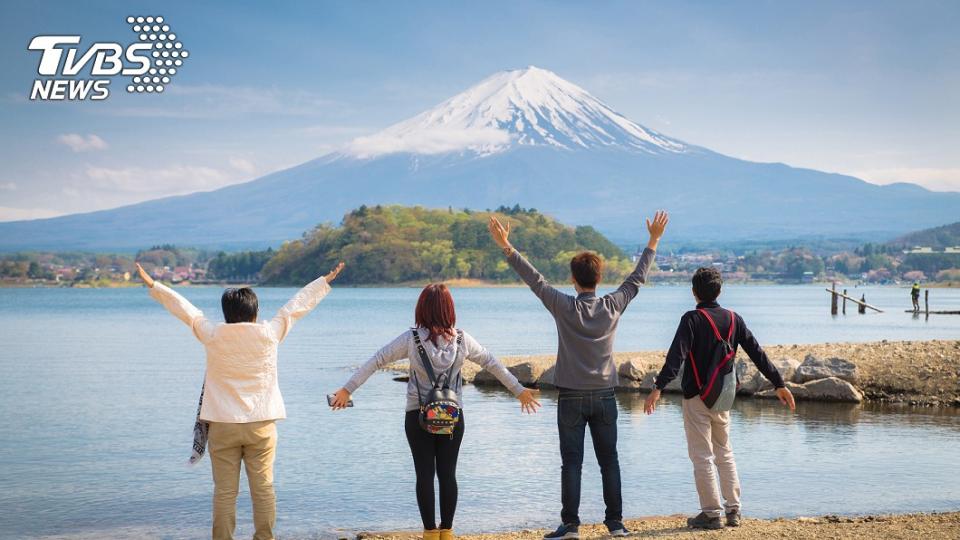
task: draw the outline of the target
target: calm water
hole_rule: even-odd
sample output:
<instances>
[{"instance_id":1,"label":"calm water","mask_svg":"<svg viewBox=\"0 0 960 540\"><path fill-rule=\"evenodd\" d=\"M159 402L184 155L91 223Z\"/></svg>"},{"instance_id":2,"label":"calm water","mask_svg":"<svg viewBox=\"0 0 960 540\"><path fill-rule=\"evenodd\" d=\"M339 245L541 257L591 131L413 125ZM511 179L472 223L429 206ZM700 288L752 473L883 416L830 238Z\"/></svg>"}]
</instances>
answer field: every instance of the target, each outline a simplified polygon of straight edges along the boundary
<instances>
[{"instance_id":1,"label":"calm water","mask_svg":"<svg viewBox=\"0 0 960 540\"><path fill-rule=\"evenodd\" d=\"M152 301L143 290L0 290L0 325L5 343L0 354L0 409L7 424L0 446L0 537L124 537L193 538L207 535L212 488L207 459L196 469L185 468L197 395L203 373L203 351L185 327ZM290 418L281 423L277 468L279 529L285 539L327 536L338 530L418 528L412 465L402 430L403 386L384 374L375 376L356 395L356 408L335 414L326 409L325 394L339 387L356 365L411 324L416 289L339 289L296 327L281 349L281 384ZM913 410L867 406L801 404L793 416L774 403L740 400L735 411L732 436L742 477L744 512L756 516L959 509L960 491L955 472L960 433L960 415L954 410ZM554 395L545 394L541 414L521 417L515 401L504 391L466 388L466 430L459 470L461 499L456 522L460 531L556 526L559 510L559 476ZM960 316L914 318L901 311L910 304L906 289L864 288L869 302L888 309L887 313L830 318L828 296L820 286L730 286L723 299L745 317L762 343L787 343L948 338L960 338ZM670 396L655 416L643 416L640 395L620 395L621 457L626 515L633 516L695 511L697 504L681 426L679 402ZM460 324L498 355L546 353L556 350L553 321L527 289L468 289L455 291ZM691 305L688 288L663 286L644 289L623 318L617 350L663 349L669 344L679 315ZM603 520L598 471L588 451L585 468L582 520ZM185 294L206 312L219 316L219 288L192 288ZM272 314L294 291L289 289L260 289L263 314ZM936 308L960 307L960 290L933 290L931 295ZM243 485L239 513L240 535L251 533L249 500Z\"/></svg>"}]
</instances>

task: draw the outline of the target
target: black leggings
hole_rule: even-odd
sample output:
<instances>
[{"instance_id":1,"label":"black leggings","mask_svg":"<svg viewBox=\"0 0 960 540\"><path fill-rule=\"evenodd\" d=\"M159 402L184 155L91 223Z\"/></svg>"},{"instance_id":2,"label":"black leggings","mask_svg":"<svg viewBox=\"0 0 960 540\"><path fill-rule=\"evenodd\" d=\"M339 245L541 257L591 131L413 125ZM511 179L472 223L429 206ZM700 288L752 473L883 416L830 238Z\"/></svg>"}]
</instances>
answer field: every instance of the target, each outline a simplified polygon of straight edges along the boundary
<instances>
[{"instance_id":1,"label":"black leggings","mask_svg":"<svg viewBox=\"0 0 960 540\"><path fill-rule=\"evenodd\" d=\"M456 479L456 465L464 431L464 418L461 409L461 416L453 435L433 435L422 429L419 424L419 410L406 412L405 423L405 432L413 457L416 475L416 498L425 530L437 529L435 518L434 475L439 479L440 510L441 518L439 529L451 529L457 504L458 490Z\"/></svg>"}]
</instances>

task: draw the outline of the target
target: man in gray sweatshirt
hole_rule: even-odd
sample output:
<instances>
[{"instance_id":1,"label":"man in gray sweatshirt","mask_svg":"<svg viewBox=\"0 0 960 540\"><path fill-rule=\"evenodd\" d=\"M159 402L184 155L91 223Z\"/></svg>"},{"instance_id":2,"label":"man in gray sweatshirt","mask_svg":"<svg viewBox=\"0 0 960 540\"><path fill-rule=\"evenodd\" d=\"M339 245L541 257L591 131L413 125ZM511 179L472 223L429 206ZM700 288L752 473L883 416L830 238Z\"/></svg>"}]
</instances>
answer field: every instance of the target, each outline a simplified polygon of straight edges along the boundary
<instances>
[{"instance_id":1,"label":"man in gray sweatshirt","mask_svg":"<svg viewBox=\"0 0 960 540\"><path fill-rule=\"evenodd\" d=\"M555 319L558 333L558 350L554 383L559 388L558 409L558 425L562 463L561 488L562 507L560 528L544 537L549 540L578 538L581 471L584 453L585 427L589 425L595 453L601 469L604 502L606 506L605 523L612 536L626 536L628 532L622 522L622 503L620 473L617 450L617 408L614 390L618 383L617 372L613 357L613 341L620 316L637 293L655 256L655 252L668 221L667 213L659 210L652 220L646 220L650 238L634 270L616 290L604 296L596 296L596 288L602 279L603 261L593 252L582 252L571 259L571 280L577 293L575 297L564 293L549 285L544 278L509 242L510 223L503 224L494 217L490 217L489 228L493 239L503 250L510 265L537 296Z\"/></svg>"}]
</instances>

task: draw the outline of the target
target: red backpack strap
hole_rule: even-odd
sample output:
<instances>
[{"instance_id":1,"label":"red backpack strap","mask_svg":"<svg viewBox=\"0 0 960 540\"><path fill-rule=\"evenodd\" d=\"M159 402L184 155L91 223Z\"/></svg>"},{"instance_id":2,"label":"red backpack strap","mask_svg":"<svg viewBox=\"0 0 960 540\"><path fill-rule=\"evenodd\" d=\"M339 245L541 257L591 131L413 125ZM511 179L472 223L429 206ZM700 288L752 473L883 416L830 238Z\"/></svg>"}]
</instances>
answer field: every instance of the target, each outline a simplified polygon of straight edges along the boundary
<instances>
[{"instance_id":1,"label":"red backpack strap","mask_svg":"<svg viewBox=\"0 0 960 540\"><path fill-rule=\"evenodd\" d=\"M727 310L730 315L731 319L727 340L732 345L731 341L735 331L735 327L736 313L731 310Z\"/></svg>"},{"instance_id":2,"label":"red backpack strap","mask_svg":"<svg viewBox=\"0 0 960 540\"><path fill-rule=\"evenodd\" d=\"M698 310L708 321L713 330L715 336L718 341L724 341L714 321L707 311L702 308L698 308Z\"/></svg>"}]
</instances>

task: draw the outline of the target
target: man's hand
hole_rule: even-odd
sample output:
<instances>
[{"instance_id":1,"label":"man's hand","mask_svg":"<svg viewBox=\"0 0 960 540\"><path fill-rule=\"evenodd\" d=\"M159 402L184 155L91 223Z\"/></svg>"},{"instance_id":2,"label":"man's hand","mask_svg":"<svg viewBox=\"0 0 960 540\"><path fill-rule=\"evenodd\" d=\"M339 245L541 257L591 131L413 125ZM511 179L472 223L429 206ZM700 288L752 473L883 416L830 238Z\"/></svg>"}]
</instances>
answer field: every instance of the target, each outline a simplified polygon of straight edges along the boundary
<instances>
[{"instance_id":1,"label":"man's hand","mask_svg":"<svg viewBox=\"0 0 960 540\"><path fill-rule=\"evenodd\" d=\"M523 412L530 414L534 414L541 405L539 401L535 398L539 394L539 390L526 389L518 395L517 398L521 403L521 408Z\"/></svg>"},{"instance_id":2,"label":"man's hand","mask_svg":"<svg viewBox=\"0 0 960 540\"><path fill-rule=\"evenodd\" d=\"M149 288L153 288L155 281L143 268L139 263L135 263L139 275L142 280Z\"/></svg>"},{"instance_id":3,"label":"man's hand","mask_svg":"<svg viewBox=\"0 0 960 540\"><path fill-rule=\"evenodd\" d=\"M646 224L650 237L647 247L652 250L656 250L660 239L663 235L666 227L669 221L669 217L666 211L660 210L656 212L652 222L650 219L646 219Z\"/></svg>"},{"instance_id":4,"label":"man's hand","mask_svg":"<svg viewBox=\"0 0 960 540\"><path fill-rule=\"evenodd\" d=\"M513 248L508 239L510 231L510 224L508 220L505 226L494 216L492 214L489 219L488 228L495 243L503 250L512 250Z\"/></svg>"},{"instance_id":5,"label":"man's hand","mask_svg":"<svg viewBox=\"0 0 960 540\"><path fill-rule=\"evenodd\" d=\"M783 404L788 406L792 412L796 407L794 397L790 391L786 387L776 388L776 394L779 399Z\"/></svg>"},{"instance_id":6,"label":"man's hand","mask_svg":"<svg viewBox=\"0 0 960 540\"><path fill-rule=\"evenodd\" d=\"M345 263L341 262L327 274L324 276L325 280L328 284L337 278L337 277L344 267Z\"/></svg>"},{"instance_id":7,"label":"man's hand","mask_svg":"<svg viewBox=\"0 0 960 540\"><path fill-rule=\"evenodd\" d=\"M331 406L333 410L339 410L343 409L347 407L351 396L349 392L344 388L340 388L335 394Z\"/></svg>"},{"instance_id":8,"label":"man's hand","mask_svg":"<svg viewBox=\"0 0 960 540\"><path fill-rule=\"evenodd\" d=\"M657 404L661 396L661 391L658 389L654 389L647 397L644 404L644 410L646 414L650 415L655 411Z\"/></svg>"}]
</instances>

